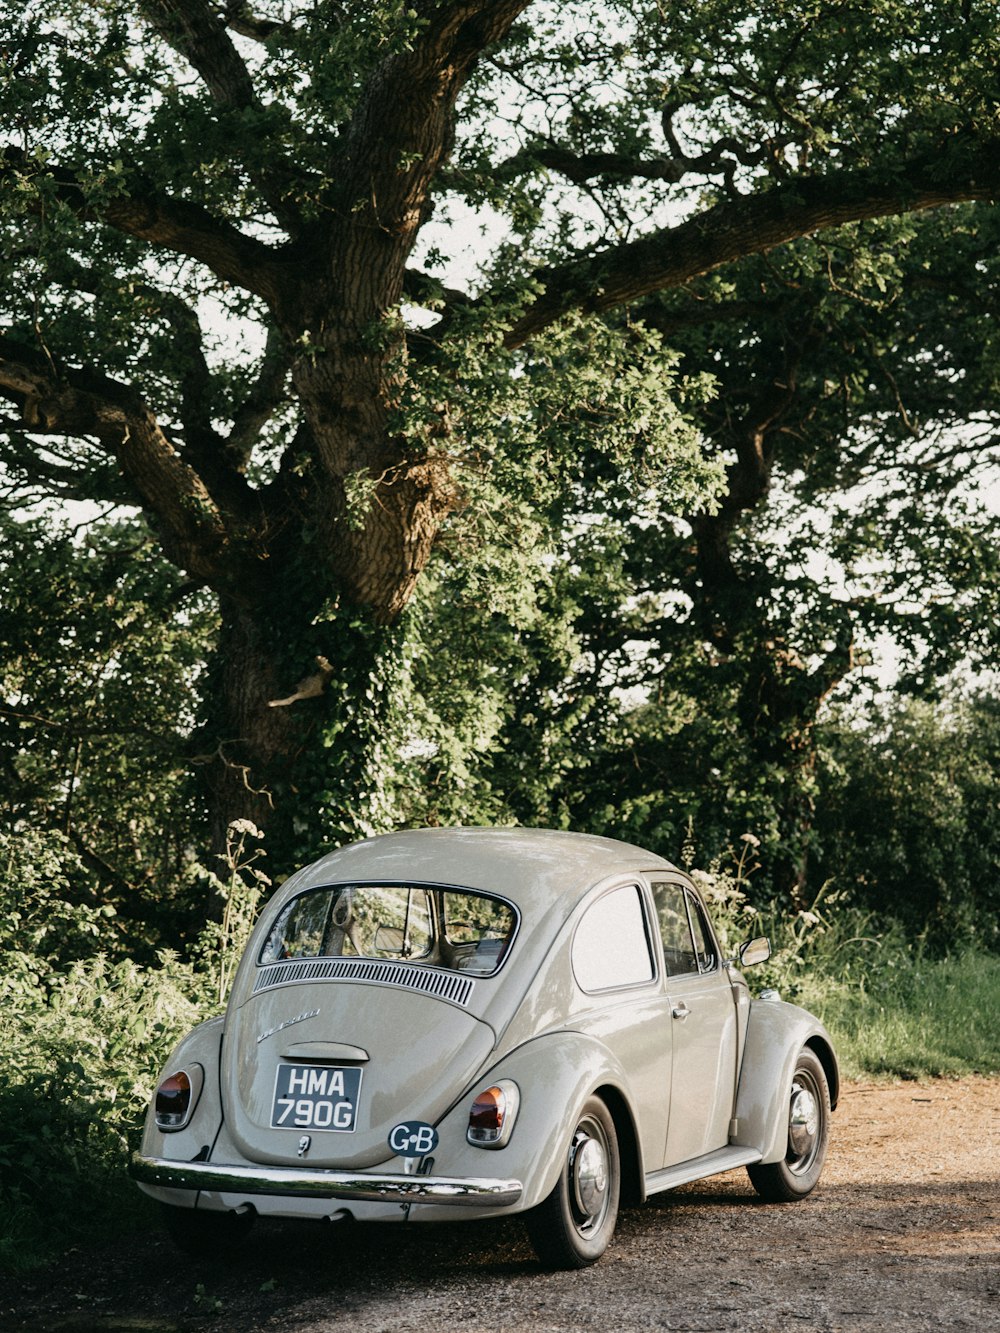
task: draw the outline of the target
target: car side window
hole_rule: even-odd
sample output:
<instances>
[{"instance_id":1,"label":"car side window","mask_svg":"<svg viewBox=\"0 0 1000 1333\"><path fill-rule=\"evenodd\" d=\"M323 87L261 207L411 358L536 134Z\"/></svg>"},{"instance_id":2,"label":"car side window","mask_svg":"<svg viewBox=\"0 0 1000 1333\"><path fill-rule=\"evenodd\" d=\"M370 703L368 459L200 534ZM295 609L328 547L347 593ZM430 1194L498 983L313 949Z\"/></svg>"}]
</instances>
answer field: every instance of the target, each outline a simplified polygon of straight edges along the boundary
<instances>
[{"instance_id":1,"label":"car side window","mask_svg":"<svg viewBox=\"0 0 1000 1333\"><path fill-rule=\"evenodd\" d=\"M668 977L713 971L719 963L713 936L702 904L694 894L678 883L659 882L650 884L664 951L665 969Z\"/></svg>"},{"instance_id":2,"label":"car side window","mask_svg":"<svg viewBox=\"0 0 1000 1333\"><path fill-rule=\"evenodd\" d=\"M665 969L667 976L679 976L699 972L699 957L692 934L686 899L687 895L681 884L666 882L653 882L651 887L663 948Z\"/></svg>"},{"instance_id":3,"label":"car side window","mask_svg":"<svg viewBox=\"0 0 1000 1333\"><path fill-rule=\"evenodd\" d=\"M636 885L626 885L604 894L590 905L577 927L572 946L572 968L578 984L584 991L592 992L637 985L652 980L655 974L640 890Z\"/></svg>"},{"instance_id":4,"label":"car side window","mask_svg":"<svg viewBox=\"0 0 1000 1333\"><path fill-rule=\"evenodd\" d=\"M660 939L663 943L663 962L668 977L681 977L690 972L698 972L697 955L691 935L691 923L688 919L688 910L684 900L684 890L680 884L666 884L651 884L656 912L656 919L660 927Z\"/></svg>"}]
</instances>

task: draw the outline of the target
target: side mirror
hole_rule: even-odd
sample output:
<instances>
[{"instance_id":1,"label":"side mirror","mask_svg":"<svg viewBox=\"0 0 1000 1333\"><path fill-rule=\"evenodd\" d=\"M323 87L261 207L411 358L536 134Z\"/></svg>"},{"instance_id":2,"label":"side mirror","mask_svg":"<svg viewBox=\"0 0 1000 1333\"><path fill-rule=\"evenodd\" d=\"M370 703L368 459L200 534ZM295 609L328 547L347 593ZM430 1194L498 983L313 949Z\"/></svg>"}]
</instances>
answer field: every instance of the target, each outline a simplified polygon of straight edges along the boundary
<instances>
[{"instance_id":1,"label":"side mirror","mask_svg":"<svg viewBox=\"0 0 1000 1333\"><path fill-rule=\"evenodd\" d=\"M738 953L741 966L747 967L767 961L771 954L769 939L765 937L757 937L746 942L740 946Z\"/></svg>"}]
</instances>

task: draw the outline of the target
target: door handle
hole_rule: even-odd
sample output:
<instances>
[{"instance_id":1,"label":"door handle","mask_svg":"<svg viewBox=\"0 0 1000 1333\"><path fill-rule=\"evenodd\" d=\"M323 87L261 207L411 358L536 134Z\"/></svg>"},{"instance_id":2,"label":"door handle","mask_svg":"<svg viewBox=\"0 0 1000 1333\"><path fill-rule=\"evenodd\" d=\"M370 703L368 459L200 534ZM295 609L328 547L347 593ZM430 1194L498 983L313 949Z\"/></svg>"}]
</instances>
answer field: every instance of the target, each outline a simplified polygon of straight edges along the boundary
<instances>
[{"instance_id":1,"label":"door handle","mask_svg":"<svg viewBox=\"0 0 1000 1333\"><path fill-rule=\"evenodd\" d=\"M691 1012L685 1002L681 1001L680 1003L672 1007L672 1016L676 1019L683 1020L687 1018Z\"/></svg>"}]
</instances>

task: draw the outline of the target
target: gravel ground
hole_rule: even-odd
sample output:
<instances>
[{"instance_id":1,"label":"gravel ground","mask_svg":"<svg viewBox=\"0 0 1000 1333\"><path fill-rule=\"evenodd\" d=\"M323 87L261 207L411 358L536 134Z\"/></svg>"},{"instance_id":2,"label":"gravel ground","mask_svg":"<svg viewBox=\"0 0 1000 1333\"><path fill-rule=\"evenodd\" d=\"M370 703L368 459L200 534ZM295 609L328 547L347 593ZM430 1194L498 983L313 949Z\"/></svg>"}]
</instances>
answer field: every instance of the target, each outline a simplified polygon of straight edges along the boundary
<instances>
[{"instance_id":1,"label":"gravel ground","mask_svg":"<svg viewBox=\"0 0 1000 1333\"><path fill-rule=\"evenodd\" d=\"M32 1280L0 1282L0 1329L245 1333L279 1329L302 1333L348 1328L393 1333L435 1329L546 1333L567 1330L860 1330L1000 1328L1000 1079L970 1079L887 1085L847 1084L834 1123L834 1135L822 1182L810 1199L794 1205L767 1205L757 1201L742 1170L685 1188L623 1213L614 1245L600 1263L578 1274L541 1272L517 1220L425 1227L348 1227L338 1231L279 1224L257 1227L237 1265L224 1269L183 1259L160 1235L143 1235L109 1249L71 1252Z\"/></svg>"}]
</instances>

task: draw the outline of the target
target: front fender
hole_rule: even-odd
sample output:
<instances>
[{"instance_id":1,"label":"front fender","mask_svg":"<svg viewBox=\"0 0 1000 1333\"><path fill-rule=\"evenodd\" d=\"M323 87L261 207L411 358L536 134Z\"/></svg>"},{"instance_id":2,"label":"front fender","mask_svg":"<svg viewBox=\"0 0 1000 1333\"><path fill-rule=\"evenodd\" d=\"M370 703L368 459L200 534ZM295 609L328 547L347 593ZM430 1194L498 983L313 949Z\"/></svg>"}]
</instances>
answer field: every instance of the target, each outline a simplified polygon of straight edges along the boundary
<instances>
[{"instance_id":1,"label":"front fender","mask_svg":"<svg viewBox=\"0 0 1000 1333\"><path fill-rule=\"evenodd\" d=\"M141 1148L142 1155L151 1158L164 1158L189 1162L198 1157L204 1158L214 1142L222 1121L219 1075L220 1053L224 1016L219 1015L197 1026L178 1043L163 1067L160 1078L196 1063L204 1070L204 1081L193 1113L187 1126L181 1130L165 1133L156 1126L153 1102L147 1110ZM139 1185L144 1191L166 1200L169 1196L153 1186ZM171 1192L168 1201L177 1202Z\"/></svg>"},{"instance_id":2,"label":"front fender","mask_svg":"<svg viewBox=\"0 0 1000 1333\"><path fill-rule=\"evenodd\" d=\"M456 1176L498 1175L515 1178L523 1183L522 1197L514 1207L498 1211L523 1212L543 1201L557 1184L579 1111L590 1095L601 1089L614 1088L618 1115L627 1114L634 1124L633 1102L627 1076L612 1052L603 1043L578 1032L562 1032L539 1036L508 1054L478 1080L467 1096L462 1098L437 1126L440 1137L433 1170ZM477 1093L501 1079L513 1079L520 1092L520 1107L510 1142L500 1150L469 1145L466 1135L470 1107ZM453 1211L421 1205L414 1208L414 1220L434 1220L454 1215Z\"/></svg>"},{"instance_id":3,"label":"front fender","mask_svg":"<svg viewBox=\"0 0 1000 1333\"><path fill-rule=\"evenodd\" d=\"M804 1046L811 1045L824 1066L830 1087L831 1107L836 1107L839 1090L839 1071L832 1041L825 1027L809 1012L797 1006L779 1001L758 999L751 1002L745 1049L741 1066L736 1112L737 1124L736 1145L760 1149L764 1164L781 1160L786 1152L788 1098L796 1059Z\"/></svg>"}]
</instances>

